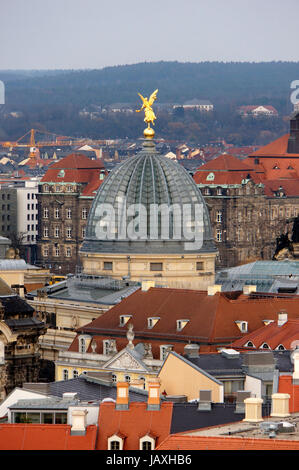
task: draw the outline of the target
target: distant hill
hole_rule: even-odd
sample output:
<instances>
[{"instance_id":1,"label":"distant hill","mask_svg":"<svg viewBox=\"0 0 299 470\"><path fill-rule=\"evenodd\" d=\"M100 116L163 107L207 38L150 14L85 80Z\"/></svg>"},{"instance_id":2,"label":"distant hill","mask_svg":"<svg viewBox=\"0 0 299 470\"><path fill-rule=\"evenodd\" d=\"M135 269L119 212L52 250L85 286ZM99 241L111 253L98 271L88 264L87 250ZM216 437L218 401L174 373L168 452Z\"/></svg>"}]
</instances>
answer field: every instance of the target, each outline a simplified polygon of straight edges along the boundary
<instances>
[{"instance_id":1,"label":"distant hill","mask_svg":"<svg viewBox=\"0 0 299 470\"><path fill-rule=\"evenodd\" d=\"M146 95L159 87L159 103L182 103L193 98L210 99L213 103L226 104L232 102L238 104L265 104L270 103L280 108L285 108L290 96L290 83L294 80L299 79L299 62L228 63L216 62L186 63L172 62L156 62L122 66L108 67L97 70L17 71L0 71L0 79L6 83L7 106L16 106L42 104L61 104L70 102L81 107L91 104L109 104L117 102L130 103L138 103L137 91Z\"/></svg>"},{"instance_id":2,"label":"distant hill","mask_svg":"<svg viewBox=\"0 0 299 470\"><path fill-rule=\"evenodd\" d=\"M238 145L263 145L289 131L288 115L294 110L289 97L292 91L290 87L291 82L299 79L299 62L228 63L216 62L186 63L172 62L156 62L103 68L98 70L60 70L0 71L0 78L5 84L5 105L0 107L0 140L18 139L32 127L64 135L107 139L114 138L139 138L142 134L144 123L141 114L134 113L125 116L120 113L99 114L93 119L83 117L79 112L84 108L88 108L92 105L103 106L115 103L126 103L138 107L141 103L137 93L147 96L157 88L159 89L157 104L180 104L193 99L201 99L210 100L214 105L214 112L208 115L204 113L168 113L160 110L156 124L156 135L171 140L180 139L193 142L197 145L220 139ZM238 105L273 105L279 111L279 117L275 119L242 119L236 111ZM10 111L21 111L22 118L15 118Z\"/></svg>"}]
</instances>

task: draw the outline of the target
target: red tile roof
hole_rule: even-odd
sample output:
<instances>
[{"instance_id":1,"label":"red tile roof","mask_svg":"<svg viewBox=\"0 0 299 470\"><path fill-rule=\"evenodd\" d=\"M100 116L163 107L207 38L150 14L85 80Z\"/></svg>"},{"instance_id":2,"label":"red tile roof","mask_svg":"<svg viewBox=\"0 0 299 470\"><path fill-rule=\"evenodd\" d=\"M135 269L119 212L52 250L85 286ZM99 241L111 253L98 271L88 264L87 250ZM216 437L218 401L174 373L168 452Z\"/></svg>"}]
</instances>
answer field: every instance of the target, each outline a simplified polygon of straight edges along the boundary
<instances>
[{"instance_id":1,"label":"red tile roof","mask_svg":"<svg viewBox=\"0 0 299 470\"><path fill-rule=\"evenodd\" d=\"M210 345L215 347L220 344L229 344L244 335L239 330L236 321L248 321L248 332L254 331L261 327L265 318L277 320L278 313L282 310L286 310L290 318L299 318L299 297L291 294L255 294L245 295L239 292L230 293L224 292L208 295L206 291L201 291L181 289L161 288L155 287L146 291L138 290L96 319L92 322L79 328L76 332L83 332L99 336L125 337L127 330L127 326L121 327L119 322L121 315L132 315L131 321L134 327L135 340L142 338L145 343L151 339L172 344L193 341L202 344ZM187 325L180 331L176 330L176 320L189 319ZM152 329L148 329L147 324L148 317L161 317Z\"/></svg>"},{"instance_id":2,"label":"red tile roof","mask_svg":"<svg viewBox=\"0 0 299 470\"><path fill-rule=\"evenodd\" d=\"M98 160L92 160L84 155L76 154L71 154L50 166L41 180L41 182L59 182L64 183L68 182L83 183L87 183L87 185L84 189L82 195L87 196L92 196L99 187L103 180L100 180L100 175L104 168L102 161ZM62 176L61 176L61 170L65 170Z\"/></svg>"},{"instance_id":3,"label":"red tile roof","mask_svg":"<svg viewBox=\"0 0 299 470\"><path fill-rule=\"evenodd\" d=\"M254 344L255 348L260 348L265 342L272 350L276 349L279 345L283 345L287 349L294 349L296 343L299 345L299 319L293 319L288 321L284 324L282 326L278 326L277 321L273 322L268 325L258 329L246 335L232 343L232 348L242 348L249 340Z\"/></svg>"},{"instance_id":4,"label":"red tile roof","mask_svg":"<svg viewBox=\"0 0 299 470\"><path fill-rule=\"evenodd\" d=\"M81 436L75 435L71 435L71 425L39 424L0 424L0 450L94 450L96 443L97 426L93 425L87 427L85 435Z\"/></svg>"},{"instance_id":5,"label":"red tile roof","mask_svg":"<svg viewBox=\"0 0 299 470\"><path fill-rule=\"evenodd\" d=\"M223 154L198 168L197 172L193 175L194 181L198 184L241 184L243 179L248 179L248 174L252 180L258 183L262 181L260 175L257 175L252 162L246 163L238 158L228 154ZM206 180L210 172L214 172L214 179L210 181Z\"/></svg>"},{"instance_id":6,"label":"red tile roof","mask_svg":"<svg viewBox=\"0 0 299 470\"><path fill-rule=\"evenodd\" d=\"M147 403L139 402L131 402L128 410L115 410L115 403L101 403L99 414L98 427L99 425L96 450L107 450L107 446L108 438L115 434L120 434L124 436L124 450L139 450L139 439L148 434L156 437L156 445L158 445L169 435L172 417L173 403L170 402L161 404L160 410L146 410Z\"/></svg>"},{"instance_id":7,"label":"red tile roof","mask_svg":"<svg viewBox=\"0 0 299 470\"><path fill-rule=\"evenodd\" d=\"M290 158L295 157L299 158L299 154L291 154L287 153L288 144L288 140L290 135L289 133L282 136L270 143L260 148L256 151L249 155L250 158L257 157L266 157L264 156L273 157L277 156L282 157L288 157Z\"/></svg>"},{"instance_id":8,"label":"red tile roof","mask_svg":"<svg viewBox=\"0 0 299 470\"><path fill-rule=\"evenodd\" d=\"M289 179L275 179L267 181L267 180L263 182L264 186L264 192L267 196L271 197L275 196L275 193L279 190L277 189L282 188L286 196L290 197L294 197L299 196L299 177L295 177L297 178Z\"/></svg>"},{"instance_id":9,"label":"red tile roof","mask_svg":"<svg viewBox=\"0 0 299 470\"><path fill-rule=\"evenodd\" d=\"M158 446L157 451L172 450L247 450L299 450L299 442L295 440L277 439L266 439L239 437L218 437L198 436L194 436L175 434L167 437L162 444Z\"/></svg>"}]
</instances>

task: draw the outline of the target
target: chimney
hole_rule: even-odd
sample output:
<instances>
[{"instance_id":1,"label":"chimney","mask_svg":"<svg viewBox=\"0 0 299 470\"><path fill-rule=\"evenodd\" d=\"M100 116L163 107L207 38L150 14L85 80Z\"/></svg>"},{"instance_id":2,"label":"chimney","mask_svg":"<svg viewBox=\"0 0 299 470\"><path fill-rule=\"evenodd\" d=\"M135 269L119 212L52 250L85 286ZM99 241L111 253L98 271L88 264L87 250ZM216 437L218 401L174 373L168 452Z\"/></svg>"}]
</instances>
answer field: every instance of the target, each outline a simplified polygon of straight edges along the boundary
<instances>
[{"instance_id":1,"label":"chimney","mask_svg":"<svg viewBox=\"0 0 299 470\"><path fill-rule=\"evenodd\" d=\"M245 399L250 398L251 396L251 392L242 390L241 391L237 391L235 413L245 413L245 402L244 404Z\"/></svg>"},{"instance_id":2,"label":"chimney","mask_svg":"<svg viewBox=\"0 0 299 470\"><path fill-rule=\"evenodd\" d=\"M247 398L244 400L245 406L245 417L243 421L250 422L258 422L263 421L262 414L262 407L263 399L259 398Z\"/></svg>"},{"instance_id":3,"label":"chimney","mask_svg":"<svg viewBox=\"0 0 299 470\"><path fill-rule=\"evenodd\" d=\"M288 320L288 316L287 312L282 311L278 313L278 317L277 324L279 327L283 326Z\"/></svg>"},{"instance_id":4,"label":"chimney","mask_svg":"<svg viewBox=\"0 0 299 470\"><path fill-rule=\"evenodd\" d=\"M289 402L290 396L289 394L281 393L274 393L276 394L272 394L272 404L271 417L286 417L290 416L289 409Z\"/></svg>"},{"instance_id":5,"label":"chimney","mask_svg":"<svg viewBox=\"0 0 299 470\"><path fill-rule=\"evenodd\" d=\"M299 385L299 349L295 349L291 356L292 361L294 365L293 380L293 384L295 385Z\"/></svg>"},{"instance_id":6,"label":"chimney","mask_svg":"<svg viewBox=\"0 0 299 470\"><path fill-rule=\"evenodd\" d=\"M190 343L184 346L184 355L185 355L190 358L198 357L199 355L199 351L200 347L198 344Z\"/></svg>"},{"instance_id":7,"label":"chimney","mask_svg":"<svg viewBox=\"0 0 299 470\"><path fill-rule=\"evenodd\" d=\"M201 411L210 411L211 409L212 395L212 391L210 390L200 390L199 393L199 398L198 407L197 409Z\"/></svg>"},{"instance_id":8,"label":"chimney","mask_svg":"<svg viewBox=\"0 0 299 470\"><path fill-rule=\"evenodd\" d=\"M117 385L116 410L128 410L129 408L129 386L128 382L118 382Z\"/></svg>"},{"instance_id":9,"label":"chimney","mask_svg":"<svg viewBox=\"0 0 299 470\"><path fill-rule=\"evenodd\" d=\"M296 113L290 120L290 136L289 134L287 153L295 153L295 154L299 153L299 115L297 111Z\"/></svg>"},{"instance_id":10,"label":"chimney","mask_svg":"<svg viewBox=\"0 0 299 470\"><path fill-rule=\"evenodd\" d=\"M256 292L256 285L244 285L243 288L243 294L248 295L253 292Z\"/></svg>"},{"instance_id":11,"label":"chimney","mask_svg":"<svg viewBox=\"0 0 299 470\"><path fill-rule=\"evenodd\" d=\"M144 291L148 291L151 287L155 287L155 281L151 280L143 280L141 284L141 290Z\"/></svg>"},{"instance_id":12,"label":"chimney","mask_svg":"<svg viewBox=\"0 0 299 470\"><path fill-rule=\"evenodd\" d=\"M221 287L223 286L219 285L211 285L213 286L208 286L208 288L207 292L209 296L215 295L217 292L221 292Z\"/></svg>"},{"instance_id":13,"label":"chimney","mask_svg":"<svg viewBox=\"0 0 299 470\"><path fill-rule=\"evenodd\" d=\"M160 382L156 380L152 381L148 380L148 395L147 410L160 410Z\"/></svg>"},{"instance_id":14,"label":"chimney","mask_svg":"<svg viewBox=\"0 0 299 470\"><path fill-rule=\"evenodd\" d=\"M73 409L72 412L71 417L72 415L72 420L71 435L85 435L86 431L86 420L87 410L85 410Z\"/></svg>"}]
</instances>

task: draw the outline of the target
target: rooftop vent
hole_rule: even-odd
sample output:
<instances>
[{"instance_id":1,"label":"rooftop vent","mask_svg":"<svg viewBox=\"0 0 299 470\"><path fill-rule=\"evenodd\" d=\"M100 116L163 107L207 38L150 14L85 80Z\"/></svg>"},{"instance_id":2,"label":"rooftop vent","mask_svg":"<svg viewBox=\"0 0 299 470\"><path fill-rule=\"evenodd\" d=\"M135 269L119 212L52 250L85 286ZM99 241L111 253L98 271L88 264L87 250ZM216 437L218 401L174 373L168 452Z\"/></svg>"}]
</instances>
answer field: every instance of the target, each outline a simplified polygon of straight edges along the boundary
<instances>
[{"instance_id":1,"label":"rooftop vent","mask_svg":"<svg viewBox=\"0 0 299 470\"><path fill-rule=\"evenodd\" d=\"M224 358L225 357L229 359L233 359L236 358L240 356L240 353L237 351L233 349L223 349L221 350L221 354Z\"/></svg>"}]
</instances>

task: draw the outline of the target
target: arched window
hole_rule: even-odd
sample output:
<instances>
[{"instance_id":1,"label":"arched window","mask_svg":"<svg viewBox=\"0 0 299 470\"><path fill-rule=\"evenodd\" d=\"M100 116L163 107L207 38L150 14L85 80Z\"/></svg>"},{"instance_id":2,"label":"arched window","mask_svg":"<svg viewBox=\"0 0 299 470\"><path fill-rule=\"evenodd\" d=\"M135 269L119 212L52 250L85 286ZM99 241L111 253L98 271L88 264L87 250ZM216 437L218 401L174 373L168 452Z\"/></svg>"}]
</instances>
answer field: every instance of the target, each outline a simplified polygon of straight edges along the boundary
<instances>
[{"instance_id":1,"label":"arched window","mask_svg":"<svg viewBox=\"0 0 299 470\"><path fill-rule=\"evenodd\" d=\"M152 436L148 435L146 435L139 439L139 449L142 450L154 450L155 448L155 440Z\"/></svg>"},{"instance_id":2,"label":"arched window","mask_svg":"<svg viewBox=\"0 0 299 470\"><path fill-rule=\"evenodd\" d=\"M115 434L108 438L108 450L123 450L123 440L119 435Z\"/></svg>"},{"instance_id":3,"label":"arched window","mask_svg":"<svg viewBox=\"0 0 299 470\"><path fill-rule=\"evenodd\" d=\"M128 375L124 375L126 376L124 378L126 382L130 383L131 379L132 378Z\"/></svg>"},{"instance_id":4,"label":"arched window","mask_svg":"<svg viewBox=\"0 0 299 470\"><path fill-rule=\"evenodd\" d=\"M79 352L84 353L86 352L86 347L85 338L80 338L79 343Z\"/></svg>"},{"instance_id":5,"label":"arched window","mask_svg":"<svg viewBox=\"0 0 299 470\"><path fill-rule=\"evenodd\" d=\"M112 376L112 382L115 383L117 382L117 376L114 374L112 374L111 378Z\"/></svg>"},{"instance_id":6,"label":"arched window","mask_svg":"<svg viewBox=\"0 0 299 470\"><path fill-rule=\"evenodd\" d=\"M145 389L145 377L141 376L140 378L139 376L139 379L142 383L143 381L143 389Z\"/></svg>"},{"instance_id":7,"label":"arched window","mask_svg":"<svg viewBox=\"0 0 299 470\"><path fill-rule=\"evenodd\" d=\"M78 378L79 376L79 372L77 370L73 370L73 378Z\"/></svg>"}]
</instances>

